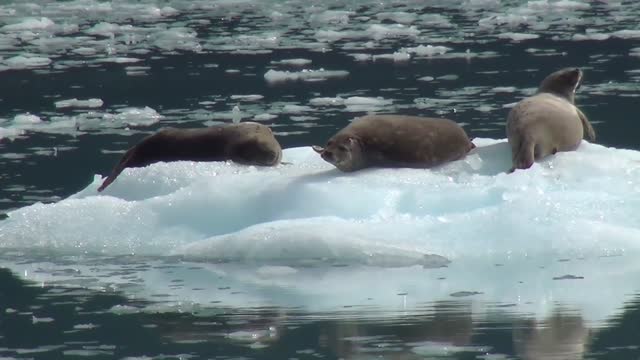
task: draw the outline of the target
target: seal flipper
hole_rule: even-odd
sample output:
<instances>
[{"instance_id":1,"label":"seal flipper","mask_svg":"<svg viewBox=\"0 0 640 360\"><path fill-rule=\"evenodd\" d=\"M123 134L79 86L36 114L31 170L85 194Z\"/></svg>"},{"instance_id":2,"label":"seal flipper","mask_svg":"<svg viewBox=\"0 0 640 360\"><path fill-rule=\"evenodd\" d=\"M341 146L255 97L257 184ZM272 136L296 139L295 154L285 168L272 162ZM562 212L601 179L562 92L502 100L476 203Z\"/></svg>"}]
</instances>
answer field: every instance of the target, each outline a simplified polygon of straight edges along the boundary
<instances>
[{"instance_id":1,"label":"seal flipper","mask_svg":"<svg viewBox=\"0 0 640 360\"><path fill-rule=\"evenodd\" d=\"M96 191L101 192L113 182L125 168L127 168L138 146L134 146L134 147L128 150L113 170L111 174L106 178L102 184Z\"/></svg>"},{"instance_id":2,"label":"seal flipper","mask_svg":"<svg viewBox=\"0 0 640 360\"><path fill-rule=\"evenodd\" d=\"M596 137L596 133L585 114L578 108L576 106L576 109L583 126L584 135L586 136L588 140L593 141L595 141Z\"/></svg>"},{"instance_id":3,"label":"seal flipper","mask_svg":"<svg viewBox=\"0 0 640 360\"><path fill-rule=\"evenodd\" d=\"M535 144L525 135L520 139L520 143L512 145L512 164L513 166L509 173L513 172L516 169L526 169L532 166L534 162L535 156Z\"/></svg>"}]
</instances>

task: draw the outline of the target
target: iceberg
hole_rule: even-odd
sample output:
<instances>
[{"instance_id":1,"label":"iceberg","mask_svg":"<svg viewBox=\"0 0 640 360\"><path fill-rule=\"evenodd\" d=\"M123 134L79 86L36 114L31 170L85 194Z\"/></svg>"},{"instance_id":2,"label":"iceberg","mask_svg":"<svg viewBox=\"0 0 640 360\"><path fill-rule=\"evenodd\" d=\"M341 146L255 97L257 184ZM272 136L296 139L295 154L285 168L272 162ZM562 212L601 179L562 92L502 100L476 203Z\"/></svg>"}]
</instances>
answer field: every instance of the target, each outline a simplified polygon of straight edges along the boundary
<instances>
[{"instance_id":1,"label":"iceberg","mask_svg":"<svg viewBox=\"0 0 640 360\"><path fill-rule=\"evenodd\" d=\"M40 282L87 281L87 287L120 287L144 297L162 291L171 302L205 304L213 300L232 306L299 306L320 311L339 309L346 305L377 306L399 311L418 307L426 301L463 297L485 302L515 303L514 310L546 316L558 302L580 307L587 318L602 321L622 305L628 293L628 283L640 274L635 258L640 252L640 152L614 148L583 142L577 151L557 154L533 165L530 169L507 174L511 155L506 140L475 138L476 148L466 158L434 169L371 169L343 174L324 161L309 147L287 148L282 155L285 163L273 168L242 166L227 162L189 162L159 163L143 168L128 169L103 193L96 192L101 176L71 197L52 204L39 203L12 211L0 224L0 247L4 249L0 264ZM74 272L60 271L70 266L50 259L24 261L24 255L41 252L74 258ZM176 278L184 280L184 288L166 288ZM121 275L113 272L113 260L128 270ZM603 305L602 291L608 291L608 300ZM219 289L221 283L233 291ZM191 288L205 289L194 293Z\"/></svg>"}]
</instances>

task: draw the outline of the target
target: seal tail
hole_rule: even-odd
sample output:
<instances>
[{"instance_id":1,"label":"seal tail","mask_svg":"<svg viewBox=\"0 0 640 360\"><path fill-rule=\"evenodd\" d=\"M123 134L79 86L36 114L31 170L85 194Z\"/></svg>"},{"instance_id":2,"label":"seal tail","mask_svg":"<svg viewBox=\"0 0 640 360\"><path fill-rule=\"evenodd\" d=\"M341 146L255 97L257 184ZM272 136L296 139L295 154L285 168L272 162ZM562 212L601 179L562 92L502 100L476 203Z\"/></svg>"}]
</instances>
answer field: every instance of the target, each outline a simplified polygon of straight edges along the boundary
<instances>
[{"instance_id":1,"label":"seal tail","mask_svg":"<svg viewBox=\"0 0 640 360\"><path fill-rule=\"evenodd\" d=\"M132 157L136 148L135 146L127 151L118 164L114 168L109 176L104 180L102 184L97 190L98 192L102 192L105 188L109 186L129 164Z\"/></svg>"},{"instance_id":2,"label":"seal tail","mask_svg":"<svg viewBox=\"0 0 640 360\"><path fill-rule=\"evenodd\" d=\"M525 169L529 168L533 165L535 157L535 146L534 142L530 140L526 135L521 138L519 143L512 146L512 164L513 166L509 172L510 173L518 169Z\"/></svg>"}]
</instances>

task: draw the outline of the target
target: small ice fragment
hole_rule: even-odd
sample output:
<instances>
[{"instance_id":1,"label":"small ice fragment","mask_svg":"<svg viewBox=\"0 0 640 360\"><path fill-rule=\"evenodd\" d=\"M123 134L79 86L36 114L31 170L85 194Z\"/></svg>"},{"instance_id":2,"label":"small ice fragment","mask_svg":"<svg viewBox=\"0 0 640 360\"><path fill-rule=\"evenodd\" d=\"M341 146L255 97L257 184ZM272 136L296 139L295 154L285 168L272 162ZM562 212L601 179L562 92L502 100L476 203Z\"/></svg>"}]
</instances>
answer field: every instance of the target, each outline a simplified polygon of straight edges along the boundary
<instances>
[{"instance_id":1,"label":"small ice fragment","mask_svg":"<svg viewBox=\"0 0 640 360\"><path fill-rule=\"evenodd\" d=\"M235 125L236 124L240 123L241 119L241 112L239 106L237 106L237 105L233 107L232 112L232 121Z\"/></svg>"}]
</instances>

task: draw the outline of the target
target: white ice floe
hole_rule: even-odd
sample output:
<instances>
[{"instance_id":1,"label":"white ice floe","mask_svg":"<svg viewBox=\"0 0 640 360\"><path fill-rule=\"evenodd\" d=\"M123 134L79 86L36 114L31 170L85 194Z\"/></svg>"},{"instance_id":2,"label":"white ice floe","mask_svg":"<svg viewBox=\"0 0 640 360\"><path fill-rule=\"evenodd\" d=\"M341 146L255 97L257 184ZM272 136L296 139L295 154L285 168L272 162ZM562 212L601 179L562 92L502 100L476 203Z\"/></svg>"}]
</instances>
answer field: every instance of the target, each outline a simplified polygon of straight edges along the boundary
<instances>
[{"instance_id":1,"label":"white ice floe","mask_svg":"<svg viewBox=\"0 0 640 360\"><path fill-rule=\"evenodd\" d=\"M36 31L52 27L56 24L52 20L46 17L39 18L29 18L23 19L19 22L2 26L0 29L0 31L19 31L34 30Z\"/></svg>"},{"instance_id":2,"label":"white ice floe","mask_svg":"<svg viewBox=\"0 0 640 360\"><path fill-rule=\"evenodd\" d=\"M265 80L273 83L289 81L319 81L326 80L330 78L337 78L346 77L349 73L348 71L340 70L326 70L322 69L316 70L304 70L296 72L286 71L279 71L271 69L267 71L264 75Z\"/></svg>"},{"instance_id":3,"label":"white ice floe","mask_svg":"<svg viewBox=\"0 0 640 360\"><path fill-rule=\"evenodd\" d=\"M3 61L6 66L11 69L23 69L44 67L49 65L53 61L47 57L29 55L29 56L18 55L18 56L11 57Z\"/></svg>"},{"instance_id":4,"label":"white ice floe","mask_svg":"<svg viewBox=\"0 0 640 360\"><path fill-rule=\"evenodd\" d=\"M15 116L13 120L13 124L18 126L29 125L37 124L42 123L42 119L39 116L27 113L25 114L19 114Z\"/></svg>"},{"instance_id":5,"label":"white ice floe","mask_svg":"<svg viewBox=\"0 0 640 360\"><path fill-rule=\"evenodd\" d=\"M74 99L69 99L57 101L55 103L56 108L67 108L71 107L80 108L95 108L102 107L104 103L102 99L94 98L84 100L80 100L76 98L72 98Z\"/></svg>"},{"instance_id":6,"label":"white ice floe","mask_svg":"<svg viewBox=\"0 0 640 360\"><path fill-rule=\"evenodd\" d=\"M295 58L293 59L285 59L277 61L273 61L270 63L275 64L283 65L296 66L303 66L310 65L313 61L309 59L299 58Z\"/></svg>"},{"instance_id":7,"label":"white ice floe","mask_svg":"<svg viewBox=\"0 0 640 360\"><path fill-rule=\"evenodd\" d=\"M418 45L420 46L407 48L403 50L409 53L415 54L417 56L426 56L428 57L436 55L441 55L452 49L444 46Z\"/></svg>"},{"instance_id":8,"label":"white ice floe","mask_svg":"<svg viewBox=\"0 0 640 360\"><path fill-rule=\"evenodd\" d=\"M380 60L390 60L396 62L401 62L408 61L411 59L411 55L408 53L404 51L400 51L389 54L383 54L373 55L372 59L375 61Z\"/></svg>"},{"instance_id":9,"label":"white ice floe","mask_svg":"<svg viewBox=\"0 0 640 360\"><path fill-rule=\"evenodd\" d=\"M103 120L109 122L113 125L118 126L124 125L129 126L148 126L159 122L162 117L157 111L147 106L143 108L129 107L118 109L116 114L103 114Z\"/></svg>"},{"instance_id":10,"label":"white ice floe","mask_svg":"<svg viewBox=\"0 0 640 360\"><path fill-rule=\"evenodd\" d=\"M137 297L153 296L160 289L178 303L185 300L206 305L213 299L223 306L300 306L308 310L336 310L348 305L367 305L409 311L427 302L450 299L467 292L475 301L512 303L515 311L547 316L554 306L566 302L579 308L586 319L602 321L625 302L629 282L639 276L640 230L640 152L606 147L583 142L577 151L555 154L528 169L506 174L511 165L507 141L475 138L476 148L464 159L433 169L370 169L348 174L339 172L308 147L284 149L284 164L270 169L222 162L173 162L126 170L103 194L95 192L102 178L98 176L81 192L53 204L36 204L9 212L9 218L0 222L0 247L68 254L159 256L141 271L119 276L107 262L102 265L90 258L84 264L78 255L73 273L58 271L69 264L54 264L47 255L45 262L3 260L1 264L37 282L68 281L94 288L98 278ZM182 264L170 258L171 272L162 264L166 255L182 257ZM166 286L178 278L184 281L182 289ZM540 297L552 291L553 303ZM611 295L605 301L598 295L604 291ZM229 291L218 290L222 283Z\"/></svg>"}]
</instances>

